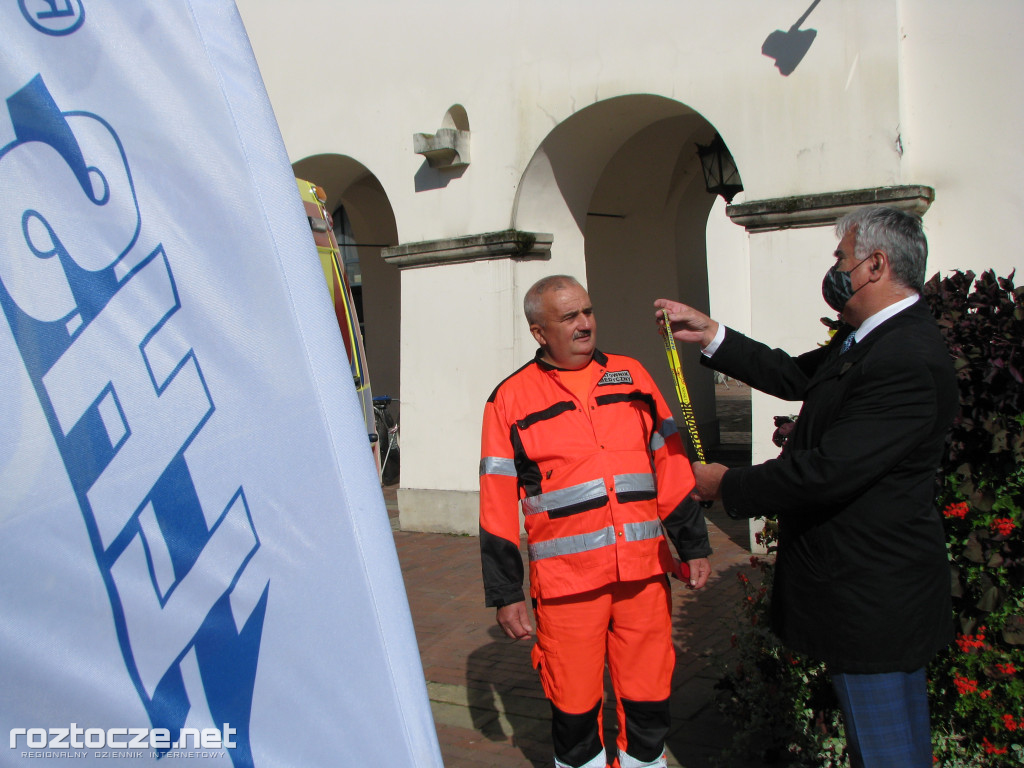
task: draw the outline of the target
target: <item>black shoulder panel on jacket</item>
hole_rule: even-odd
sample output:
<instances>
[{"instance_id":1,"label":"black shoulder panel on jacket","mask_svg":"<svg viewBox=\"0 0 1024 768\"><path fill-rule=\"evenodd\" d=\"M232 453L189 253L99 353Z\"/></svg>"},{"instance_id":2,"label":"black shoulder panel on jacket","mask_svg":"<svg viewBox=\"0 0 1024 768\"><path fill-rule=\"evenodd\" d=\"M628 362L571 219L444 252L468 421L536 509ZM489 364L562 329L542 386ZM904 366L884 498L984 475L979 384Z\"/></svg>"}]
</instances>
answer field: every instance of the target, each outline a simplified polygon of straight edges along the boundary
<instances>
[{"instance_id":1,"label":"black shoulder panel on jacket","mask_svg":"<svg viewBox=\"0 0 1024 768\"><path fill-rule=\"evenodd\" d=\"M531 360L512 373L504 379L497 385L488 398L486 402L492 402L494 401L498 391L506 382L530 366L535 364L536 360Z\"/></svg>"}]
</instances>

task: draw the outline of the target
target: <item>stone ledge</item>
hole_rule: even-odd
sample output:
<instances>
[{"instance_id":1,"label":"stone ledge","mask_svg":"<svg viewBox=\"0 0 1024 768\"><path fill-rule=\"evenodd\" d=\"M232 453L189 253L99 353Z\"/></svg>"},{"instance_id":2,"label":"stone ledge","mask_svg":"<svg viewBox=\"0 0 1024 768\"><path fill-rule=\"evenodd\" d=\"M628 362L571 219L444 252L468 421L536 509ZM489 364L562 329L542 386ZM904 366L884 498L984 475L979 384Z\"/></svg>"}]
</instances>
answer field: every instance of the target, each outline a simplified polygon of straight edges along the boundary
<instances>
[{"instance_id":1,"label":"stone ledge","mask_svg":"<svg viewBox=\"0 0 1024 768\"><path fill-rule=\"evenodd\" d=\"M381 253L384 260L402 269L407 268L505 258L524 260L549 258L553 235L515 230L504 231L427 241L415 242L384 248Z\"/></svg>"},{"instance_id":2,"label":"stone ledge","mask_svg":"<svg viewBox=\"0 0 1024 768\"><path fill-rule=\"evenodd\" d=\"M883 187L761 200L728 205L726 211L731 220L752 232L833 225L837 219L855 209L867 205L885 205L923 215L934 200L934 188L920 185L901 186Z\"/></svg>"},{"instance_id":3,"label":"stone ledge","mask_svg":"<svg viewBox=\"0 0 1024 768\"><path fill-rule=\"evenodd\" d=\"M417 532L478 535L479 529L479 493L474 491L463 491L407 488L400 487L397 491L400 530Z\"/></svg>"}]
</instances>

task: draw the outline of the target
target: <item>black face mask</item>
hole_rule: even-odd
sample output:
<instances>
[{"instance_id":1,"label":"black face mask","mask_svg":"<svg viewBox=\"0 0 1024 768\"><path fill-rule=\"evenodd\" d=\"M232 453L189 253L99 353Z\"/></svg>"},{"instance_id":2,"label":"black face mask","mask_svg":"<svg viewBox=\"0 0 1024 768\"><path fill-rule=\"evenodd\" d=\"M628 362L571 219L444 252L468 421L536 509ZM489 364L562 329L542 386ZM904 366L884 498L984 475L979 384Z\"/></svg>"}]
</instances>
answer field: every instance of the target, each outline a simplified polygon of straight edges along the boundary
<instances>
[{"instance_id":1,"label":"black face mask","mask_svg":"<svg viewBox=\"0 0 1024 768\"><path fill-rule=\"evenodd\" d=\"M848 271L839 271L838 263L829 269L822 282L822 295L827 304L835 311L841 313L846 304L863 286L855 290L852 288L851 273L868 260L864 259Z\"/></svg>"}]
</instances>

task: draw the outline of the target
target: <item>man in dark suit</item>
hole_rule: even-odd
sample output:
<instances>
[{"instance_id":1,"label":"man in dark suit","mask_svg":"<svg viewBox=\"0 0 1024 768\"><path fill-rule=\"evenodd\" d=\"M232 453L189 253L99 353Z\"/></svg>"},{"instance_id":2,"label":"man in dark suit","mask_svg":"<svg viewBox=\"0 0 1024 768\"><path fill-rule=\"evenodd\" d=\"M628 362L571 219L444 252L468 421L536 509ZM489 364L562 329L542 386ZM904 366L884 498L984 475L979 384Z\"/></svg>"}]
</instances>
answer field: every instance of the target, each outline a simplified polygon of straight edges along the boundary
<instances>
[{"instance_id":1,"label":"man in dark suit","mask_svg":"<svg viewBox=\"0 0 1024 768\"><path fill-rule=\"evenodd\" d=\"M704 499L720 499L730 517L778 517L779 543L772 603L772 628L787 646L827 664L844 717L853 766L930 768L932 760L924 665L952 638L950 580L942 522L934 504L936 471L957 405L957 389L950 355L921 296L928 247L919 217L895 209L874 207L855 211L837 222L836 262L823 281L823 296L844 322L829 344L797 357L747 338L688 306L662 299L655 302L659 320L666 309L676 340L701 344L704 364L781 399L804 401L794 428L779 457L755 466L729 469L719 464L693 465L698 494Z\"/></svg>"}]
</instances>

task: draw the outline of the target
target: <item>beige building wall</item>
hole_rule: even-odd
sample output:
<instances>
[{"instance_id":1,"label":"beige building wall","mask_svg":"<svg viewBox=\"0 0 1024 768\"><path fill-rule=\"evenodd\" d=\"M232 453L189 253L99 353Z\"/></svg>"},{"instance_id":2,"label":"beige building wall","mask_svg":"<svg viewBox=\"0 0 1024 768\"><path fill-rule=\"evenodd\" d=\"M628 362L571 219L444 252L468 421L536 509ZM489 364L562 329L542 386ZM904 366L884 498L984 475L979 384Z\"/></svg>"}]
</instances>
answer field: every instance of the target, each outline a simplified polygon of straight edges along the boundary
<instances>
[{"instance_id":1,"label":"beige building wall","mask_svg":"<svg viewBox=\"0 0 1024 768\"><path fill-rule=\"evenodd\" d=\"M368 353L375 391L399 396L402 434L401 521L406 528L475 532L479 423L483 402L495 385L534 354L521 308L525 288L544 273L569 272L585 280L596 302L600 347L640 357L673 399L650 307L664 293L697 304L744 332L797 353L824 339L820 282L835 244L828 221L868 193L823 199L826 194L895 188L898 204L924 209L931 248L929 271L992 268L1005 275L1020 264L1022 143L1014 135L1024 116L1019 35L1024 29L1024 5L1016 0L831 0L700 2L557 0L344 3L326 0L237 0L296 172L321 184L349 212L363 264ZM705 190L695 150L718 132L738 164L745 189L730 208ZM702 426L711 437L716 429L712 380L688 350L684 364ZM754 461L773 456L771 417L797 407L757 395L753 400ZM785 75L761 49L778 41L811 43L795 68ZM417 149L448 147L429 159L456 164L438 169ZM511 230L531 236L525 240L483 236ZM795 215L800 206L819 209L815 216Z\"/></svg>"}]
</instances>

